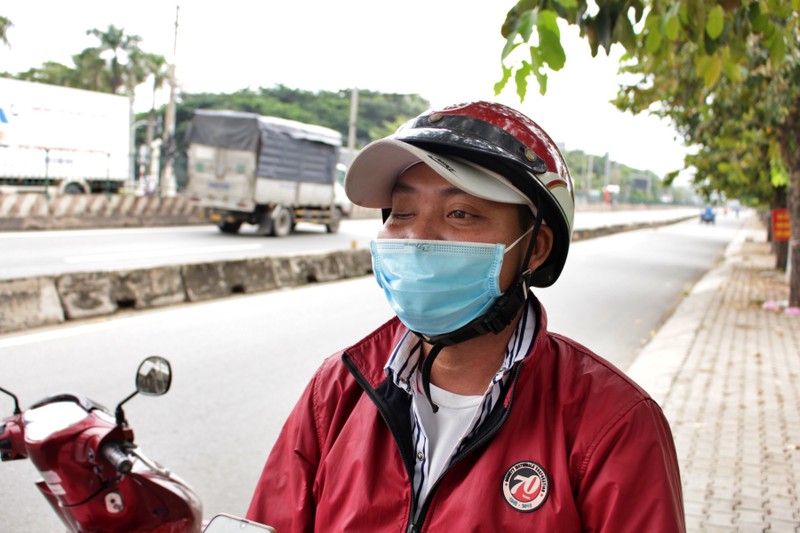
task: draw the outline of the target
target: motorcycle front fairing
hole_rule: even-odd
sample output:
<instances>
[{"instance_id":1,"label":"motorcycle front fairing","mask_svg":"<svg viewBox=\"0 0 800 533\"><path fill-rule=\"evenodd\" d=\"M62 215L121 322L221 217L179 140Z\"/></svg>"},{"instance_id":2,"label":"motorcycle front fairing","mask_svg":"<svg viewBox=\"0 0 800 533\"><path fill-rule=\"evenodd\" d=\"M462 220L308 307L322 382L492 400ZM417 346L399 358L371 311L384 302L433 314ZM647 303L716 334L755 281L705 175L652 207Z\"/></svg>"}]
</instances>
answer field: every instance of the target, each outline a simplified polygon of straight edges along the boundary
<instances>
[{"instance_id":1,"label":"motorcycle front fairing","mask_svg":"<svg viewBox=\"0 0 800 533\"><path fill-rule=\"evenodd\" d=\"M98 456L101 445L110 438L133 440L133 434L125 435L126 431L116 425L113 416L92 401L76 395L58 395L36 404L23 413L26 454L41 474L50 491L64 507L84 502L101 490L104 484L117 476L116 472Z\"/></svg>"},{"instance_id":2,"label":"motorcycle front fairing","mask_svg":"<svg viewBox=\"0 0 800 533\"><path fill-rule=\"evenodd\" d=\"M44 477L37 485L42 493L67 526L76 532L88 526L105 527L112 521L116 530L124 530L130 527L165 527L174 524L174 531L199 531L202 518L202 504L191 488L178 477L145 458L135 449L132 430L116 425L114 417L102 407L86 398L75 395L56 395L23 414L28 455ZM100 449L108 441L125 442L137 459L129 473L122 475L100 457ZM187 511L181 500L192 502L191 509Z\"/></svg>"},{"instance_id":3,"label":"motorcycle front fairing","mask_svg":"<svg viewBox=\"0 0 800 533\"><path fill-rule=\"evenodd\" d=\"M168 361L160 356L149 356L141 363L137 372L136 391L119 402L114 413L85 396L67 393L47 396L23 412L16 395L2 387L0 391L14 400L14 414L0 421L0 460L5 461L29 458L43 478L35 484L68 529L73 532L94 531L130 531L168 533L199 533L202 523L202 505L198 497L186 483L163 467L145 457L135 444L133 431L125 419L122 405L139 393L158 397L168 392L171 379L171 369Z\"/></svg>"},{"instance_id":4,"label":"motorcycle front fairing","mask_svg":"<svg viewBox=\"0 0 800 533\"><path fill-rule=\"evenodd\" d=\"M165 478L161 473L155 472L140 461L136 461L131 472L106 485L103 489L84 502L64 507L50 490L50 486L42 480L36 484L64 524L72 531L150 531L182 533L200 533L202 521L202 504L191 488L174 475Z\"/></svg>"}]
</instances>

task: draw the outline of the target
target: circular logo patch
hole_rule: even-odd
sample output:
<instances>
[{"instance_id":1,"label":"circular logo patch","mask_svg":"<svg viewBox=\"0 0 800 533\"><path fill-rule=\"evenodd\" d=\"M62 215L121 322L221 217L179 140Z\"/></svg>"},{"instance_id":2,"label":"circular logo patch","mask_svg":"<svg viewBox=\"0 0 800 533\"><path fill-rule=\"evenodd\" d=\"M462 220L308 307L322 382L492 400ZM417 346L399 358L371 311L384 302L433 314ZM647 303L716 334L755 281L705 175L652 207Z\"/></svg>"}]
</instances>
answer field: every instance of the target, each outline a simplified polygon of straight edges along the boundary
<instances>
[{"instance_id":1,"label":"circular logo patch","mask_svg":"<svg viewBox=\"0 0 800 533\"><path fill-rule=\"evenodd\" d=\"M548 497L550 489L550 481L544 469L536 463L528 461L523 461L515 464L506 471L503 480L503 493L507 503L515 509L522 512L531 512L540 508Z\"/></svg>"}]
</instances>

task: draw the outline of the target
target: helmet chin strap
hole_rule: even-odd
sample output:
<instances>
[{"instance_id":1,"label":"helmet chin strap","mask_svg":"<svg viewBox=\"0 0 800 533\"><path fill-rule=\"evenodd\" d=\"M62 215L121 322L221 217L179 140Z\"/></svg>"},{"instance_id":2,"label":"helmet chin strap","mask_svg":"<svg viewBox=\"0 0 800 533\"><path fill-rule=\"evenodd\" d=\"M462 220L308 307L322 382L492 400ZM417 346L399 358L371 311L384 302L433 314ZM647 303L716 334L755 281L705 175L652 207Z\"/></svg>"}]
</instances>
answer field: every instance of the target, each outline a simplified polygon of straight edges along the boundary
<instances>
[{"instance_id":1,"label":"helmet chin strap","mask_svg":"<svg viewBox=\"0 0 800 533\"><path fill-rule=\"evenodd\" d=\"M438 406L432 401L430 389L430 375L434 361L444 347L454 345L489 333L498 334L504 330L514 319L527 300L532 272L527 266L533 253L542 221L542 209L538 209L523 265L523 269L516 282L507 289L494 303L485 314L473 320L455 331L435 336L429 336L419 333L413 332L425 342L433 346L424 360L421 369L422 384L424 392L435 414L438 410Z\"/></svg>"}]
</instances>

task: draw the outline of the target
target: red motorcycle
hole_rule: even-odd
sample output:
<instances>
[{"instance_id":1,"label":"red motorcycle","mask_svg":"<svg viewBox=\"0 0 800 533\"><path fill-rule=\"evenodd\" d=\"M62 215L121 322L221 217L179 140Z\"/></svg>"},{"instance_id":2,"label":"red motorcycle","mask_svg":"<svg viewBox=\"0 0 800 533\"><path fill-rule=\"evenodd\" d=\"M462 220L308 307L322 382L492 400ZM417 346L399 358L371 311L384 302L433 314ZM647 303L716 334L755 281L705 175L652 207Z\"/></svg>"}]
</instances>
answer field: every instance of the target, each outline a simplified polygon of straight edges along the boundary
<instances>
[{"instance_id":1,"label":"red motorcycle","mask_svg":"<svg viewBox=\"0 0 800 533\"><path fill-rule=\"evenodd\" d=\"M145 457L134 442L134 435L125 418L122 405L140 393L144 395L163 395L169 390L171 383L171 366L163 357L153 356L145 359L139 366L135 391L120 402L114 413L84 396L75 394L58 394L46 397L22 412L16 395L4 389L0 390L14 399L14 414L0 423L0 460L5 461L29 458L43 477L36 485L71 532L141 532L180 533L201 531L202 504L191 488L171 472Z\"/></svg>"}]
</instances>

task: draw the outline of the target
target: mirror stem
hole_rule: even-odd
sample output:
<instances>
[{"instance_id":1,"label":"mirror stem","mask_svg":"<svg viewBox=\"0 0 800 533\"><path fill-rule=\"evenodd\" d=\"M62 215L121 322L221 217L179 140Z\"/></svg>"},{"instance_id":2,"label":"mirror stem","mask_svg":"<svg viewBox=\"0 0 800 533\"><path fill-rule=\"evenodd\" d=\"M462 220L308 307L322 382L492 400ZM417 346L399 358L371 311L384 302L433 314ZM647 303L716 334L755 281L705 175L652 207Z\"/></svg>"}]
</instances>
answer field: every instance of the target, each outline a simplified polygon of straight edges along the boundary
<instances>
[{"instance_id":1,"label":"mirror stem","mask_svg":"<svg viewBox=\"0 0 800 533\"><path fill-rule=\"evenodd\" d=\"M131 399L138 394L138 390L132 393L121 401L117 406L115 412L115 417L117 425L127 425L125 418L124 412L122 408L123 404Z\"/></svg>"}]
</instances>

